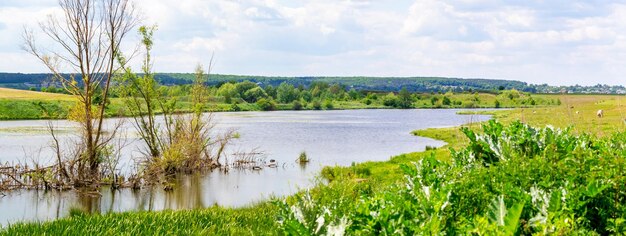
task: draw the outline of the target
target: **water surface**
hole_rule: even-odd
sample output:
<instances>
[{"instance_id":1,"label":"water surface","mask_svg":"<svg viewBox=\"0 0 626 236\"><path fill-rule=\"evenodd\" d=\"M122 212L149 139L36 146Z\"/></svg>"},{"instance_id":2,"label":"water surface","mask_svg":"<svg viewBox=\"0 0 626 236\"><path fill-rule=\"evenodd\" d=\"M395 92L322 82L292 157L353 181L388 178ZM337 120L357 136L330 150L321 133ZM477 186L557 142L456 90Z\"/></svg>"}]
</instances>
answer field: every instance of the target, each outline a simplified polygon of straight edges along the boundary
<instances>
[{"instance_id":1,"label":"water surface","mask_svg":"<svg viewBox=\"0 0 626 236\"><path fill-rule=\"evenodd\" d=\"M411 131L425 128L457 126L465 123L486 120L488 116L469 116L457 115L454 109L440 110L419 109L415 110L352 110L330 111L293 111L214 113L214 119L217 123L216 132L234 128L241 136L228 149L229 154L239 151L259 150L264 152L266 159L275 159L279 164L279 168L266 168L260 171L244 170L230 170L227 174L218 171L179 177L175 190L167 192L158 187L139 190L124 189L112 191L105 187L99 192L89 193L26 190L7 192L0 200L0 224L22 221L47 220L66 216L72 207L78 207L93 212L99 212L203 208L214 205L234 207L242 206L267 199L271 196L284 196L313 185L315 177L323 166L334 165L346 166L355 163L369 161L384 161L395 155L424 150L426 146L440 146L445 144L441 141L410 135ZM10 163L51 163L52 151L49 147L50 137L46 131L47 121L0 121L0 161ZM119 167L121 173L133 172L135 162L141 155L142 143L138 141L133 126L126 122L122 129L123 139L115 140L128 144L122 149ZM76 126L68 121L52 121L60 130L61 139L66 141L75 138ZM303 150L313 160L306 166L298 165L295 160ZM120 119L109 119L108 124L117 123Z\"/></svg>"}]
</instances>

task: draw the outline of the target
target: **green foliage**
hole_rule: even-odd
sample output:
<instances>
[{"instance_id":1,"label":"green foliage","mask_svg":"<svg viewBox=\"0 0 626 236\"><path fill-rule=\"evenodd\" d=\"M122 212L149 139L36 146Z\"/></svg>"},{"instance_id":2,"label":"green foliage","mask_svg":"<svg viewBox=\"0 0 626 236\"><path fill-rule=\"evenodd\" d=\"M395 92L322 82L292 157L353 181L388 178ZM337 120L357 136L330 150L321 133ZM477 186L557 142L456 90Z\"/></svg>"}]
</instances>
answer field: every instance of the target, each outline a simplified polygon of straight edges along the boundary
<instances>
[{"instance_id":1,"label":"green foliage","mask_svg":"<svg viewBox=\"0 0 626 236\"><path fill-rule=\"evenodd\" d=\"M264 98L260 98L256 103L256 104L261 110L266 111L276 110L276 105L273 100L266 99Z\"/></svg>"},{"instance_id":2,"label":"green foliage","mask_svg":"<svg viewBox=\"0 0 626 236\"><path fill-rule=\"evenodd\" d=\"M450 106L452 103L450 99L449 100L448 96L444 96L442 102L442 104L446 106Z\"/></svg>"},{"instance_id":3,"label":"green foliage","mask_svg":"<svg viewBox=\"0 0 626 236\"><path fill-rule=\"evenodd\" d=\"M400 102L397 96L393 93L389 93L383 97L383 105L391 107L397 107L400 103Z\"/></svg>"},{"instance_id":4,"label":"green foliage","mask_svg":"<svg viewBox=\"0 0 626 236\"><path fill-rule=\"evenodd\" d=\"M282 103L290 103L295 100L298 99L299 94L295 87L293 85L283 82L278 86L277 91L277 101L281 102Z\"/></svg>"},{"instance_id":5,"label":"green foliage","mask_svg":"<svg viewBox=\"0 0 626 236\"><path fill-rule=\"evenodd\" d=\"M37 224L13 224L1 230L0 235L276 235L278 227L275 218L278 209L273 205L268 203L245 208L231 209L216 207L210 207L206 209L151 212L136 212L116 213L101 215L88 215L79 210L73 210L72 217L61 219L56 221Z\"/></svg>"},{"instance_id":6,"label":"green foliage","mask_svg":"<svg viewBox=\"0 0 626 236\"><path fill-rule=\"evenodd\" d=\"M250 90L254 88L257 88L258 86L256 83L248 81L242 81L244 82L237 83L235 84L235 88L236 92L239 96L243 98L245 93Z\"/></svg>"},{"instance_id":7,"label":"green foliage","mask_svg":"<svg viewBox=\"0 0 626 236\"><path fill-rule=\"evenodd\" d=\"M303 106L299 101L294 101L292 104L292 109L295 110L300 110L304 107Z\"/></svg>"},{"instance_id":8,"label":"green foliage","mask_svg":"<svg viewBox=\"0 0 626 236\"><path fill-rule=\"evenodd\" d=\"M398 100L396 105L398 108L402 108L404 109L413 107L413 98L406 88L403 87L400 91L398 95Z\"/></svg>"},{"instance_id":9,"label":"green foliage","mask_svg":"<svg viewBox=\"0 0 626 236\"><path fill-rule=\"evenodd\" d=\"M317 110L321 110L322 106L319 100L315 100L315 102L314 100L312 104L313 108L313 109Z\"/></svg>"},{"instance_id":10,"label":"green foliage","mask_svg":"<svg viewBox=\"0 0 626 236\"><path fill-rule=\"evenodd\" d=\"M238 93L235 85L230 83L225 83L218 88L217 94L224 97L226 103L231 103L231 99L238 96Z\"/></svg>"},{"instance_id":11,"label":"green foliage","mask_svg":"<svg viewBox=\"0 0 626 236\"><path fill-rule=\"evenodd\" d=\"M277 92L275 87L271 85L269 85L264 88L264 89L268 96L274 99L276 99L277 95Z\"/></svg>"},{"instance_id":12,"label":"green foliage","mask_svg":"<svg viewBox=\"0 0 626 236\"><path fill-rule=\"evenodd\" d=\"M507 126L493 120L483 125L480 133L468 128L461 129L470 142L460 150L451 150L452 160L448 162L437 159L434 152L411 165L401 164L400 169L405 173L405 181L374 191L359 192L357 196L347 195L343 198L358 198L323 215L324 222L346 222L345 233L351 235L388 235L392 234L407 235L469 234L486 235L504 235L553 234L560 235L583 234L619 234L625 232L626 194L623 190L626 180L623 176L626 153L626 133L617 133L611 137L601 138L586 134L574 135L568 129L562 130L549 127L537 129L517 121ZM326 233L330 226L314 223L320 214L340 203L325 200L321 195L311 193L305 198L296 198L294 203L279 205L282 219L292 219L297 227L282 223L281 228L285 233L304 232L308 234ZM341 168L324 168L321 173L332 183L339 184L352 178L359 178L356 166L349 169ZM319 209L311 211L301 209L307 206Z\"/></svg>"},{"instance_id":13,"label":"green foliage","mask_svg":"<svg viewBox=\"0 0 626 236\"><path fill-rule=\"evenodd\" d=\"M267 98L268 96L266 92L260 87L254 87L244 92L242 97L245 101L249 103L253 103L257 101L262 98Z\"/></svg>"},{"instance_id":14,"label":"green foliage","mask_svg":"<svg viewBox=\"0 0 626 236\"><path fill-rule=\"evenodd\" d=\"M135 75L129 70L117 76L116 87L112 92L112 99L107 99L106 116L135 116L152 112L159 113L173 112L208 111L248 111L261 109L255 104L258 100L264 98L268 101L274 101L276 110L319 109L351 109L391 107L396 108L461 108L494 107L493 103L499 103L501 107L521 107L555 105L558 99L549 98L549 94L531 97L522 93L517 99L500 98L504 95L455 93L448 92L444 95L440 94L412 94L406 89L397 94L393 93L386 94L373 92L369 92L366 96L362 96L362 92L353 89L349 92L345 92L344 87L339 85L330 85L326 83L315 83L313 87L300 86L296 88L288 84L283 84L279 97L285 101L292 100L286 104L273 98L278 95L278 90L269 85L264 88L250 81L218 84L218 87L207 87L203 104L192 105L194 85L190 84L173 86L160 85L151 71L144 71L150 67L144 66L141 74ZM48 115L42 114L43 110L23 114L15 112L0 113L0 119L32 118L66 118L67 108L59 107L61 111ZM162 98L175 103L168 102L161 104L151 102L142 104L141 100L149 99ZM33 99L45 106L50 103L40 99ZM139 89L149 92L145 94L132 91ZM64 99L71 100L72 96L60 96ZM203 84L206 84L206 76L202 76ZM102 102L96 97L94 102ZM44 94L39 96L49 97Z\"/></svg>"},{"instance_id":15,"label":"green foliage","mask_svg":"<svg viewBox=\"0 0 626 236\"><path fill-rule=\"evenodd\" d=\"M334 108L333 101L329 99L325 100L323 105L325 109L330 110Z\"/></svg>"},{"instance_id":16,"label":"green foliage","mask_svg":"<svg viewBox=\"0 0 626 236\"><path fill-rule=\"evenodd\" d=\"M27 119L57 119L67 117L69 108L75 103L68 101L54 101L32 100L20 100L0 99L0 120Z\"/></svg>"},{"instance_id":17,"label":"green foliage","mask_svg":"<svg viewBox=\"0 0 626 236\"><path fill-rule=\"evenodd\" d=\"M348 92L350 98L354 100L360 99L362 96L362 94L357 91L353 88Z\"/></svg>"},{"instance_id":18,"label":"green foliage","mask_svg":"<svg viewBox=\"0 0 626 236\"><path fill-rule=\"evenodd\" d=\"M301 152L297 160L297 162L301 163L301 164L310 162L310 160L307 155L305 151Z\"/></svg>"}]
</instances>

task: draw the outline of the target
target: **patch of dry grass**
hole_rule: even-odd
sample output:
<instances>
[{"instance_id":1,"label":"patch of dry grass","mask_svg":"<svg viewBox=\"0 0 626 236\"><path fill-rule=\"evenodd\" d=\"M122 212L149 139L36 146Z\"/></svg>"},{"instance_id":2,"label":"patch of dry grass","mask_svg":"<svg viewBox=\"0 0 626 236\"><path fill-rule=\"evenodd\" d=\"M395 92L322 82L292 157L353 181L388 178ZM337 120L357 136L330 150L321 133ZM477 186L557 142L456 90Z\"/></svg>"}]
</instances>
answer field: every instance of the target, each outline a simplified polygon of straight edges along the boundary
<instances>
[{"instance_id":1,"label":"patch of dry grass","mask_svg":"<svg viewBox=\"0 0 626 236\"><path fill-rule=\"evenodd\" d=\"M51 93L31 91L25 90L21 90L5 88L0 88L0 99L5 99L28 100L42 100L51 101L49 100L66 101L74 99L72 96L64 94Z\"/></svg>"}]
</instances>

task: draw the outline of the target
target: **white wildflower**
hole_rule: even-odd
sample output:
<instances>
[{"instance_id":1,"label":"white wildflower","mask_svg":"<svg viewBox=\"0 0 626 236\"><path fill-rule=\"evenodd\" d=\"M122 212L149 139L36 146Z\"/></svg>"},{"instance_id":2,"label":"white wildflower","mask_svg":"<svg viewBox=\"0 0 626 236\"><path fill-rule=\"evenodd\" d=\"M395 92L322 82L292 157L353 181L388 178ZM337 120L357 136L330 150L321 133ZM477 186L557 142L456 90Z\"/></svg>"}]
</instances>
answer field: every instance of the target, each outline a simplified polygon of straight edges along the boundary
<instances>
[{"instance_id":1,"label":"white wildflower","mask_svg":"<svg viewBox=\"0 0 626 236\"><path fill-rule=\"evenodd\" d=\"M299 222L304 224L304 217L302 212L299 208L295 206L291 206L291 210L296 218Z\"/></svg>"},{"instance_id":2,"label":"white wildflower","mask_svg":"<svg viewBox=\"0 0 626 236\"><path fill-rule=\"evenodd\" d=\"M321 215L316 220L317 226L315 231L317 235L318 232L319 234L320 229L321 229L325 222L325 219L323 214Z\"/></svg>"},{"instance_id":3,"label":"white wildflower","mask_svg":"<svg viewBox=\"0 0 626 236\"><path fill-rule=\"evenodd\" d=\"M422 189L427 200L428 199L429 201L430 197L430 187L428 186L422 186Z\"/></svg>"},{"instance_id":4,"label":"white wildflower","mask_svg":"<svg viewBox=\"0 0 626 236\"><path fill-rule=\"evenodd\" d=\"M349 225L350 224L347 218L343 217L342 217L338 225L330 225L328 226L327 235L339 236L343 236L345 233L345 231Z\"/></svg>"}]
</instances>

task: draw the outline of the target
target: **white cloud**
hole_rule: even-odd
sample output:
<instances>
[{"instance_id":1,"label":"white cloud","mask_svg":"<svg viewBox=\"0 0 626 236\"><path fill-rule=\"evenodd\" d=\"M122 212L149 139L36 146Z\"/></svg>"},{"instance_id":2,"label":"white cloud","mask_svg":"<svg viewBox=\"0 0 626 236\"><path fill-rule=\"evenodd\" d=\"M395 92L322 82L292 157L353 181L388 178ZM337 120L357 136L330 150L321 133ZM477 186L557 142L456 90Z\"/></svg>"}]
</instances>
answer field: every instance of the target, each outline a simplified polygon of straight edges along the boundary
<instances>
[{"instance_id":1,"label":"white cloud","mask_svg":"<svg viewBox=\"0 0 626 236\"><path fill-rule=\"evenodd\" d=\"M513 79L536 83L567 84L624 83L626 50L626 2L603 0L507 1L485 0L425 0L407 1L329 0L307 1L271 0L233 1L176 0L138 1L137 5L143 11L146 24L158 24L154 50L156 71L191 72L197 62L206 62L214 51L218 63L214 69L218 73L274 75L364 75L387 76L445 76ZM42 70L19 51L20 35L23 24L34 26L37 20L54 9L55 0L21 1L8 0L0 3L0 55L13 59L0 61L0 71L29 72Z\"/></svg>"},{"instance_id":2,"label":"white cloud","mask_svg":"<svg viewBox=\"0 0 626 236\"><path fill-rule=\"evenodd\" d=\"M190 40L181 42L174 44L174 48L181 50L184 52L189 52L200 51L204 52L209 51L209 52L223 49L224 45L222 40L217 38L207 38L195 37Z\"/></svg>"}]
</instances>

